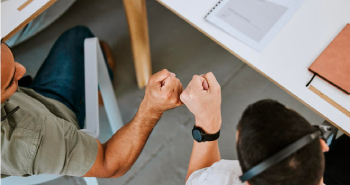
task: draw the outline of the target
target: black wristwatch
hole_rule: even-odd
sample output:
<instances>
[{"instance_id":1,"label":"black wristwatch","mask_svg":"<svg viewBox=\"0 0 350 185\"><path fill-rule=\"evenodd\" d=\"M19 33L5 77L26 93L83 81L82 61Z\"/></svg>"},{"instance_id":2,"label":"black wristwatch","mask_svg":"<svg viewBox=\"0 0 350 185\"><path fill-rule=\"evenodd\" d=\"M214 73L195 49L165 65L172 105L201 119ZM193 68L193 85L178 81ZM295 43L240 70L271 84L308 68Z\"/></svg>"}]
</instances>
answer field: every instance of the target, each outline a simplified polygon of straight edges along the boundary
<instances>
[{"instance_id":1,"label":"black wristwatch","mask_svg":"<svg viewBox=\"0 0 350 185\"><path fill-rule=\"evenodd\" d=\"M192 130L192 135L194 139L198 142L214 141L218 139L220 135L220 129L217 133L213 134L207 134L199 127L194 126Z\"/></svg>"}]
</instances>

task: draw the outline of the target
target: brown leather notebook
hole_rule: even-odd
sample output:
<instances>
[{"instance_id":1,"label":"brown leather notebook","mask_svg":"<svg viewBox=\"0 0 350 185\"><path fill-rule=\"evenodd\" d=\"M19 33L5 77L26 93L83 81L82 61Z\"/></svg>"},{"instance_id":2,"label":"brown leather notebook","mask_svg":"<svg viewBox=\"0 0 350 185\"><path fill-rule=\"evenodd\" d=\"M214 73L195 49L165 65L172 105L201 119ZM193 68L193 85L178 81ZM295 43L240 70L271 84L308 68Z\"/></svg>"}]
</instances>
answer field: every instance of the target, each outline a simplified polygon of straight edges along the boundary
<instances>
[{"instance_id":1,"label":"brown leather notebook","mask_svg":"<svg viewBox=\"0 0 350 185\"><path fill-rule=\"evenodd\" d=\"M310 71L316 75L322 78L328 82L341 90L350 96L350 24L347 24L345 27L338 35L328 46L322 53L313 63L309 68Z\"/></svg>"}]
</instances>

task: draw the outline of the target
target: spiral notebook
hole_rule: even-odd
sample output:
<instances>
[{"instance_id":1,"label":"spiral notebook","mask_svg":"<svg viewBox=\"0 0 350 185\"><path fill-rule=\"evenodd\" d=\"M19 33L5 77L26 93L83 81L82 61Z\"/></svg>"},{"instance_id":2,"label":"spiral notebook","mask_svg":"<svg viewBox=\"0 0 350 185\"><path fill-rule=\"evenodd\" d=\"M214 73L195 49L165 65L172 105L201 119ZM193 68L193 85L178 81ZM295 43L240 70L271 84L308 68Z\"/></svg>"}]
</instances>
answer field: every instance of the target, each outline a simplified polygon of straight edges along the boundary
<instances>
[{"instance_id":1,"label":"spiral notebook","mask_svg":"<svg viewBox=\"0 0 350 185\"><path fill-rule=\"evenodd\" d=\"M305 0L220 0L214 7L205 17L206 20L233 36L242 42L259 51L261 51L268 46L268 45L283 27L291 18Z\"/></svg>"}]
</instances>

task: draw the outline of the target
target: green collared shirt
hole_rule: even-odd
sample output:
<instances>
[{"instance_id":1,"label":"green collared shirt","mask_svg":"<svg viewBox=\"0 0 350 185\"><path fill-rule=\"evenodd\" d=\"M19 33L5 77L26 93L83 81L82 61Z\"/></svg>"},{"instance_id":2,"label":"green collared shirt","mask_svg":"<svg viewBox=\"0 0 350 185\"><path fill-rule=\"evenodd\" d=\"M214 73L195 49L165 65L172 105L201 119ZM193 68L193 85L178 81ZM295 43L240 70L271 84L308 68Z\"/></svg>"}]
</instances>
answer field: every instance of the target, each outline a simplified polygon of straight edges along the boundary
<instances>
[{"instance_id":1,"label":"green collared shirt","mask_svg":"<svg viewBox=\"0 0 350 185\"><path fill-rule=\"evenodd\" d=\"M63 104L55 100L43 96L30 89L20 87L10 99L1 105L1 117L5 116L16 107L20 105L20 109L1 122L1 173L2 177L13 176L25 176L41 174L54 174L59 175L82 176L87 173L94 164L97 154L98 147L96 139L83 132L79 131L78 123L75 114L67 107Z\"/></svg>"}]
</instances>

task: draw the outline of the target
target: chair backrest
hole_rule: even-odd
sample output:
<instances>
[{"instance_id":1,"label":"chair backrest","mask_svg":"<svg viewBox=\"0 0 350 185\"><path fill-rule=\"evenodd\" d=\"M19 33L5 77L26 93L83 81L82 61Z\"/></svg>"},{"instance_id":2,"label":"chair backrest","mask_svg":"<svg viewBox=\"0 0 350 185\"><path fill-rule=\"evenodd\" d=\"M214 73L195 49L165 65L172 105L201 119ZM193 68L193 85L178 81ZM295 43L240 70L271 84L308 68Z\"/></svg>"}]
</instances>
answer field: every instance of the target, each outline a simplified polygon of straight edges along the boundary
<instances>
[{"instance_id":1,"label":"chair backrest","mask_svg":"<svg viewBox=\"0 0 350 185\"><path fill-rule=\"evenodd\" d=\"M85 128L81 130L96 138L99 136L99 118L98 105L99 107L98 100L98 63L101 58L102 53L97 38L89 38L84 40L84 55L85 87L85 109L86 113L85 124ZM102 61L104 61L103 56L102 57Z\"/></svg>"},{"instance_id":2,"label":"chair backrest","mask_svg":"<svg viewBox=\"0 0 350 185\"><path fill-rule=\"evenodd\" d=\"M1 179L1 184L4 185L31 185L43 183L56 179L62 176L54 175L36 175L38 176L22 177L12 176L5 178Z\"/></svg>"},{"instance_id":3,"label":"chair backrest","mask_svg":"<svg viewBox=\"0 0 350 185\"><path fill-rule=\"evenodd\" d=\"M96 88L97 84L98 84L102 97L109 122L113 134L116 132L123 126L123 122L122 118L112 84L110 78L108 71L107 64L104 59L102 51L97 38L87 38L84 45L85 49L85 65L90 65L85 67L85 71L89 71L85 73L85 86L86 98L86 102L91 101L91 106L86 106L90 110L86 109L86 129L90 130L95 128L96 124L95 122L98 122L98 92ZM91 95L91 99L87 97Z\"/></svg>"},{"instance_id":4,"label":"chair backrest","mask_svg":"<svg viewBox=\"0 0 350 185\"><path fill-rule=\"evenodd\" d=\"M117 132L123 125L122 117L120 113L117 101L111 81L109 75L106 62L103 55L99 42L98 38L89 38L85 39L84 45L85 75L85 90L86 116L85 129L81 130L97 138L99 134L99 122L98 99L98 90L96 87L98 86L100 90L108 118L112 132L113 133Z\"/></svg>"}]
</instances>

